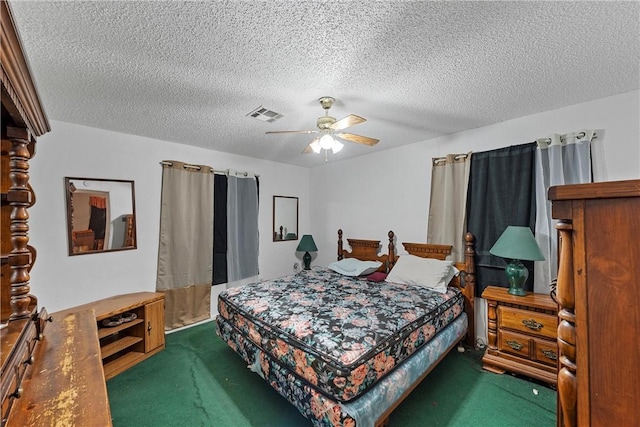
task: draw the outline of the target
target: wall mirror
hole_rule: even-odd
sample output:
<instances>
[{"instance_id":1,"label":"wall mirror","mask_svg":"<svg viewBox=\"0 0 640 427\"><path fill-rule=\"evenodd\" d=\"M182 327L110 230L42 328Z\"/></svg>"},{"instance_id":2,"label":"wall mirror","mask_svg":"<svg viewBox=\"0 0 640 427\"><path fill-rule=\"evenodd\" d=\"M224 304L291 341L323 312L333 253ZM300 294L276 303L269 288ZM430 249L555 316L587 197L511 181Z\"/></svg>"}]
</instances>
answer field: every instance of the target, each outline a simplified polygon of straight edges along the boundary
<instances>
[{"instance_id":1,"label":"wall mirror","mask_svg":"<svg viewBox=\"0 0 640 427\"><path fill-rule=\"evenodd\" d=\"M298 197L280 196L273 195L273 241L279 241L298 240Z\"/></svg>"},{"instance_id":2,"label":"wall mirror","mask_svg":"<svg viewBox=\"0 0 640 427\"><path fill-rule=\"evenodd\" d=\"M87 178L65 177L65 185L67 216L68 244L69 255L77 255L122 250L136 249L136 227L134 181Z\"/></svg>"}]
</instances>

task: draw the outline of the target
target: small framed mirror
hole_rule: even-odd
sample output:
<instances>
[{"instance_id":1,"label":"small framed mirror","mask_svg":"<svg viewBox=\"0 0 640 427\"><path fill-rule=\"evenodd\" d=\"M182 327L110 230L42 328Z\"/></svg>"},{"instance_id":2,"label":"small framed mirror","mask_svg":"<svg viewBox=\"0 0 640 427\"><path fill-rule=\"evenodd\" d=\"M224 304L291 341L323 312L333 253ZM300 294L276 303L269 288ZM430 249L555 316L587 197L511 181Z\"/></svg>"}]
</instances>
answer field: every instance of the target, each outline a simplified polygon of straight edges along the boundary
<instances>
[{"instance_id":1,"label":"small framed mirror","mask_svg":"<svg viewBox=\"0 0 640 427\"><path fill-rule=\"evenodd\" d=\"M273 242L281 241L298 240L298 197L282 196L273 195Z\"/></svg>"},{"instance_id":2,"label":"small framed mirror","mask_svg":"<svg viewBox=\"0 0 640 427\"><path fill-rule=\"evenodd\" d=\"M70 177L65 177L65 186L67 215L68 245L69 255L76 255L135 249L137 249L134 181Z\"/></svg>"}]
</instances>

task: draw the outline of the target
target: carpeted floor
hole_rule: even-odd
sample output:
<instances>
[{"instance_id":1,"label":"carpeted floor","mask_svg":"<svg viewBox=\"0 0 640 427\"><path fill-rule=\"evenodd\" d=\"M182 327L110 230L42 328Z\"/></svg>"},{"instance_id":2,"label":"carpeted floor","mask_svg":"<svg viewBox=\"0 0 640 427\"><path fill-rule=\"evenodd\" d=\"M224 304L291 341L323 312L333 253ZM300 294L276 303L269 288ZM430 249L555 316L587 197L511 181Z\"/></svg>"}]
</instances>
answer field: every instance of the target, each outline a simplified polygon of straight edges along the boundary
<instances>
[{"instance_id":1,"label":"carpeted floor","mask_svg":"<svg viewBox=\"0 0 640 427\"><path fill-rule=\"evenodd\" d=\"M302 427L312 425L298 411L259 377L247 369L244 362L215 334L214 322L204 324L167 335L167 349L107 382L114 427L175 426L250 427ZM478 351L459 353L453 350L392 414L389 427L450 426L522 426L548 427L555 426L556 392L542 384L506 374L498 375L482 370L480 360L482 353Z\"/></svg>"}]
</instances>

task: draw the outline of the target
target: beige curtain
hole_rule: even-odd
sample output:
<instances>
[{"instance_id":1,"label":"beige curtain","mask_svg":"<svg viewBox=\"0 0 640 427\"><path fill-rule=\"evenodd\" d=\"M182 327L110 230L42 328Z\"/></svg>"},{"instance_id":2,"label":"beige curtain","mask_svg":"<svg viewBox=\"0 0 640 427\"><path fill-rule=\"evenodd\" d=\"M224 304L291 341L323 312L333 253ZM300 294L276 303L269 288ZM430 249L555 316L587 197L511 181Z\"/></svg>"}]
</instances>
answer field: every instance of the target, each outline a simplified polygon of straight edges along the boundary
<instances>
[{"instance_id":1,"label":"beige curtain","mask_svg":"<svg viewBox=\"0 0 640 427\"><path fill-rule=\"evenodd\" d=\"M192 165L174 161L163 161L159 252L158 259L158 272L156 290L165 294L165 329L172 329L184 326L210 318L210 300L212 276L213 242L213 215L214 175L210 166Z\"/></svg>"},{"instance_id":2,"label":"beige curtain","mask_svg":"<svg viewBox=\"0 0 640 427\"><path fill-rule=\"evenodd\" d=\"M465 154L450 154L445 157L432 159L432 173L428 227L427 242L435 244L447 244L453 246L452 254L454 262L464 262L464 235L466 231L466 207L467 189L469 180L471 157L471 153Z\"/></svg>"}]
</instances>

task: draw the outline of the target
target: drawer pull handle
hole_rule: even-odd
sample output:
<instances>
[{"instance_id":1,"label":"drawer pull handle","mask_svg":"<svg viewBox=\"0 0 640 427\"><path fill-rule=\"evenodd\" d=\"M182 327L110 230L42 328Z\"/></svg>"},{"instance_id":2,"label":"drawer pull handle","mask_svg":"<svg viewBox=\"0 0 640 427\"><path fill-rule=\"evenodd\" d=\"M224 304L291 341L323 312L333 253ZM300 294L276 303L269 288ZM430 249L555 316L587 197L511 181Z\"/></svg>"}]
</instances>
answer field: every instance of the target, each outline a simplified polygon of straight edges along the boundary
<instances>
[{"instance_id":1,"label":"drawer pull handle","mask_svg":"<svg viewBox=\"0 0 640 427\"><path fill-rule=\"evenodd\" d=\"M508 340L507 343L511 348L517 351L521 350L523 348L523 344L520 343L514 340Z\"/></svg>"},{"instance_id":2,"label":"drawer pull handle","mask_svg":"<svg viewBox=\"0 0 640 427\"><path fill-rule=\"evenodd\" d=\"M522 320L522 322L526 327L535 331L538 331L543 328L543 324L542 324L538 322L533 319L524 319L526 320Z\"/></svg>"},{"instance_id":3,"label":"drawer pull handle","mask_svg":"<svg viewBox=\"0 0 640 427\"><path fill-rule=\"evenodd\" d=\"M23 393L23 389L22 387L18 387L11 395L11 397L18 399L22 397Z\"/></svg>"},{"instance_id":4,"label":"drawer pull handle","mask_svg":"<svg viewBox=\"0 0 640 427\"><path fill-rule=\"evenodd\" d=\"M557 354L555 351L549 350L542 350L543 354L548 358L552 360L557 360Z\"/></svg>"}]
</instances>

